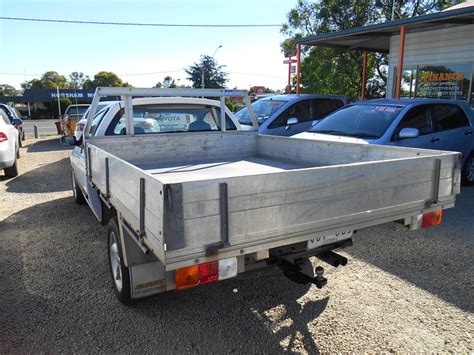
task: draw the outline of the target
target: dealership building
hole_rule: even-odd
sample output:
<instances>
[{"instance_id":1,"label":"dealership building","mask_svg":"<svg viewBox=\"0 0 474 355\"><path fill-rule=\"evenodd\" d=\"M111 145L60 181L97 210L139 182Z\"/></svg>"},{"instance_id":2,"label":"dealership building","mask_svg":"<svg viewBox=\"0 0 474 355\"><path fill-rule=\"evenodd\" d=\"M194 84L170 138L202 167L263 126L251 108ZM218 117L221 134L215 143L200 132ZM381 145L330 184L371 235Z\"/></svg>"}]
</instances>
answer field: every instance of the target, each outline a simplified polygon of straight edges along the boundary
<instances>
[{"instance_id":1,"label":"dealership building","mask_svg":"<svg viewBox=\"0 0 474 355\"><path fill-rule=\"evenodd\" d=\"M467 101L474 109L474 89L473 84L474 62L474 0L460 4L438 13L397 20L384 23L336 32L324 33L313 36L295 40L300 53L301 45L329 47L360 51L362 55L363 67L361 99L365 99L367 53L372 51L389 54L388 76L386 92L387 98L433 98L456 99Z\"/></svg>"}]
</instances>

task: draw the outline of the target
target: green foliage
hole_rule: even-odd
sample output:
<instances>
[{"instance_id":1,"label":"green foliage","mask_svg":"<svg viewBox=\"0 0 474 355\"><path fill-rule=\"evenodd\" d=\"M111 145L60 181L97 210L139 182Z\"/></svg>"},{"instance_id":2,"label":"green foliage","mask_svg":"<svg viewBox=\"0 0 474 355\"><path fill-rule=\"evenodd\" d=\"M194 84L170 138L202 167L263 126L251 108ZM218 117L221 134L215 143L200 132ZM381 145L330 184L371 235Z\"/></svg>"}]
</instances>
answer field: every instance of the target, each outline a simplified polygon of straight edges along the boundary
<instances>
[{"instance_id":1,"label":"green foliage","mask_svg":"<svg viewBox=\"0 0 474 355\"><path fill-rule=\"evenodd\" d=\"M70 89L82 89L85 81L90 80L88 76L81 72L72 72L69 76L69 80L68 84Z\"/></svg>"},{"instance_id":2,"label":"green foliage","mask_svg":"<svg viewBox=\"0 0 474 355\"><path fill-rule=\"evenodd\" d=\"M20 91L18 90L14 87L8 84L0 84L0 96L16 96L20 94Z\"/></svg>"},{"instance_id":3,"label":"green foliage","mask_svg":"<svg viewBox=\"0 0 474 355\"><path fill-rule=\"evenodd\" d=\"M101 71L95 75L93 80L88 79L84 81L83 86L84 89L94 89L101 86L106 87L132 87L129 83L122 81L115 73L111 72Z\"/></svg>"},{"instance_id":4,"label":"green foliage","mask_svg":"<svg viewBox=\"0 0 474 355\"><path fill-rule=\"evenodd\" d=\"M389 21L391 17L392 7L392 0L361 1L353 0L321 0L317 1L299 0L296 6L288 13L287 23L282 26L281 31L284 35L294 38L299 38L329 32L364 26L377 23ZM337 49L316 47L302 47L302 81L303 91L308 92L346 95L351 99L355 99L359 96L362 72L362 53ZM369 53L367 72L367 97L373 97L384 96L387 78L387 56L382 54ZM395 19L414 16L439 11L451 5L455 1L443 0L415 0L407 1L397 0L395 7ZM282 42L282 51L286 56L288 49L288 43Z\"/></svg>"},{"instance_id":5,"label":"green foliage","mask_svg":"<svg viewBox=\"0 0 474 355\"><path fill-rule=\"evenodd\" d=\"M176 88L178 87L174 79L170 76L166 76L163 80L163 82L159 82L153 87L158 88Z\"/></svg>"},{"instance_id":6,"label":"green foliage","mask_svg":"<svg viewBox=\"0 0 474 355\"><path fill-rule=\"evenodd\" d=\"M189 75L187 79L191 81L193 88L202 88L202 74L204 70L204 84L205 88L224 88L227 81L227 74L223 70L223 66L221 65L219 66L213 57L206 55L202 55L199 63L195 63L186 69L185 68L185 72Z\"/></svg>"},{"instance_id":7,"label":"green foliage","mask_svg":"<svg viewBox=\"0 0 474 355\"><path fill-rule=\"evenodd\" d=\"M29 82L29 87L39 89L55 89L59 87L61 89L68 88L68 84L65 76L61 75L54 71L48 71L43 74L40 79L34 79Z\"/></svg>"}]
</instances>

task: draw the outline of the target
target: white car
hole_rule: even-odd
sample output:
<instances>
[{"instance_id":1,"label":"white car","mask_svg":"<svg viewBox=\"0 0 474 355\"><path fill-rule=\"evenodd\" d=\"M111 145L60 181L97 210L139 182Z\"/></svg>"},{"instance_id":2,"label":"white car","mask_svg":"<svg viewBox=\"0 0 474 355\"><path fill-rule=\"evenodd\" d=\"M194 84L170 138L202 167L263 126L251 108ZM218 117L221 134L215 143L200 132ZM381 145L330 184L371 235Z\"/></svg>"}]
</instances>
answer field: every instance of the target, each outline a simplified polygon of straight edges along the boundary
<instances>
[{"instance_id":1,"label":"white car","mask_svg":"<svg viewBox=\"0 0 474 355\"><path fill-rule=\"evenodd\" d=\"M80 140L87 121L86 118L88 113L90 109L90 107L89 106L81 118L77 123L74 132L74 136L77 142ZM104 101L99 103L97 108L97 112L101 111L104 108L111 104L115 103L117 101Z\"/></svg>"},{"instance_id":2,"label":"white car","mask_svg":"<svg viewBox=\"0 0 474 355\"><path fill-rule=\"evenodd\" d=\"M6 176L10 177L14 177L18 175L17 159L19 158L19 136L18 131L11 123L8 117L4 111L0 109L0 169L4 170Z\"/></svg>"}]
</instances>

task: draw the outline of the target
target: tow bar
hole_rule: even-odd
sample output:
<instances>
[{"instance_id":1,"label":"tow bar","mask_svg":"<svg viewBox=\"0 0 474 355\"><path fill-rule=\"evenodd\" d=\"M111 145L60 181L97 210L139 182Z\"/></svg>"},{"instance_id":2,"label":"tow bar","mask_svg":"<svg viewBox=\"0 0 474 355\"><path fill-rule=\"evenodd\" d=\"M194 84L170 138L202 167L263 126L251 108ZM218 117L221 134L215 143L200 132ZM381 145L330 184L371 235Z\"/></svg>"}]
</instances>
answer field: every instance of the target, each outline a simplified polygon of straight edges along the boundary
<instances>
[{"instance_id":1,"label":"tow bar","mask_svg":"<svg viewBox=\"0 0 474 355\"><path fill-rule=\"evenodd\" d=\"M299 284L306 284L311 283L315 285L320 289L327 284L327 279L323 277L324 269L323 267L319 266L315 268L316 277L311 277L305 274L301 271L302 269L297 262L293 263L283 259L280 259L278 266L283 272L284 276L285 276L292 281Z\"/></svg>"}]
</instances>

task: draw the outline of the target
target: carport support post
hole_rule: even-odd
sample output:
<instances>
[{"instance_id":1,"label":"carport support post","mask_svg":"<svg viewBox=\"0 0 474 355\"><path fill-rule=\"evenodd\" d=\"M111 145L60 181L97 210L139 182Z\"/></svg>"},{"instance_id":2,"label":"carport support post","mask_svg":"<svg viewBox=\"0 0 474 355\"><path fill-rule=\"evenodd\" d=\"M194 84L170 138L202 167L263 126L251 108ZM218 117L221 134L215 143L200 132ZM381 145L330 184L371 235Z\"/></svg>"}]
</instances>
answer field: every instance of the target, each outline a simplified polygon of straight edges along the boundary
<instances>
[{"instance_id":1,"label":"carport support post","mask_svg":"<svg viewBox=\"0 0 474 355\"><path fill-rule=\"evenodd\" d=\"M401 85L403 70L404 53L405 41L406 28L404 24L400 28L400 39L399 48L398 63L396 81L395 93L395 97L396 99L400 99L401 93Z\"/></svg>"},{"instance_id":2,"label":"carport support post","mask_svg":"<svg viewBox=\"0 0 474 355\"><path fill-rule=\"evenodd\" d=\"M367 67L368 55L367 51L363 51L363 60L362 77L361 96L361 101L365 100L366 92L366 84L367 74L366 76Z\"/></svg>"},{"instance_id":3,"label":"carport support post","mask_svg":"<svg viewBox=\"0 0 474 355\"><path fill-rule=\"evenodd\" d=\"M300 95L300 85L301 67L301 44L298 43L297 46L297 63L296 88L296 94Z\"/></svg>"}]
</instances>

